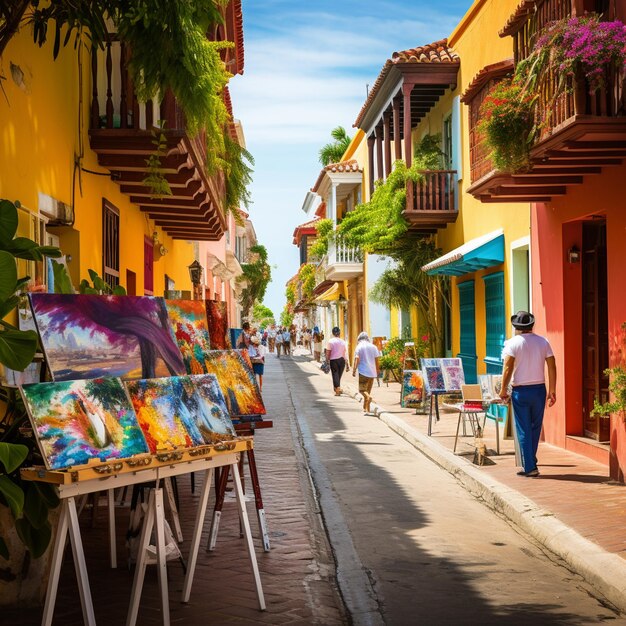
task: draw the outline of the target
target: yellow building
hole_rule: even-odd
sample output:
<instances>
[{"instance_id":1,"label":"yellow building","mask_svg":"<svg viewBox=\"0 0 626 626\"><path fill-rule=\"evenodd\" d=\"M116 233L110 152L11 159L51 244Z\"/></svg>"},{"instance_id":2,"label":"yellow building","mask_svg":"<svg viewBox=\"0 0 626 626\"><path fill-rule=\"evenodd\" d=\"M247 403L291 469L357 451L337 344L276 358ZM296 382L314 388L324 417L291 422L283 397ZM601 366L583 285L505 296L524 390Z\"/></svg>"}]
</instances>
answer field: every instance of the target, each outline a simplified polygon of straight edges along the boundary
<instances>
[{"instance_id":1,"label":"yellow building","mask_svg":"<svg viewBox=\"0 0 626 626\"><path fill-rule=\"evenodd\" d=\"M2 55L3 86L6 96L0 97L0 197L21 203L19 234L62 248L73 283L76 287L92 268L111 285L122 284L130 295L162 294L168 289L190 294L192 287L188 266L198 258L198 241L218 241L224 237L228 224L224 212L224 182L222 174L207 175L203 141L187 132L181 109L170 92L160 102L138 102L126 69L128 49L115 38L94 55L87 45L61 47L57 60L53 60L51 40L41 48L34 44L31 30L24 27L10 40ZM224 11L225 23L215 37L236 42L234 47L223 52L223 59L233 74L243 70L243 38L240 0L233 0ZM142 182L149 170L146 160L155 153L153 129L159 120L165 122L165 141L159 169L172 189L172 195L158 197ZM36 269L38 282L48 280L44 267ZM231 107L227 91L224 102ZM203 281L211 272L205 268Z\"/></svg>"},{"instance_id":2,"label":"yellow building","mask_svg":"<svg viewBox=\"0 0 626 626\"><path fill-rule=\"evenodd\" d=\"M487 204L467 192L478 183L481 174L475 152L477 140L475 124L470 124L470 115L476 118L480 99L494 81L511 71L513 52L511 42L498 36L499 29L516 7L517 0L476 0L450 38L393 54L384 66L355 122L367 137L369 190L373 190L374 180L387 178L394 160L401 158L409 165L425 139L438 142L442 161L439 169L423 171L424 181L418 185L407 182L407 202L404 214L412 230L427 237L433 234L444 255L423 267L428 273L450 275L449 303L435 302L444 334L444 353L462 357L467 380L473 381L479 373L501 371L500 353L508 327L507 321L512 309L529 308L529 233L530 215L528 203ZM405 314L409 319L391 328L394 335L403 332L401 326L410 321L412 334L419 332L419 319Z\"/></svg>"}]
</instances>

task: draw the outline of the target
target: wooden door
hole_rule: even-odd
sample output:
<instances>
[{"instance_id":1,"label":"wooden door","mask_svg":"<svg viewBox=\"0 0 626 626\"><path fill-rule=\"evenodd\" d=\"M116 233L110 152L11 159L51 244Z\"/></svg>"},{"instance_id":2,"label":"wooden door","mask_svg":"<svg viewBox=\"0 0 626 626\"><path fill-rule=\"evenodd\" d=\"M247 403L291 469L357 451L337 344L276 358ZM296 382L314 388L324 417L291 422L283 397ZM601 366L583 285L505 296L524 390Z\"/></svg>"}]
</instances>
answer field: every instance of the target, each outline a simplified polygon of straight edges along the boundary
<instances>
[{"instance_id":1,"label":"wooden door","mask_svg":"<svg viewBox=\"0 0 626 626\"><path fill-rule=\"evenodd\" d=\"M606 221L594 221L583 223L583 252L582 256L583 306L583 413L584 436L600 441L609 441L609 420L590 415L596 398L602 403L608 401L608 378L603 374L608 365L608 326L607 281L606 228Z\"/></svg>"},{"instance_id":2,"label":"wooden door","mask_svg":"<svg viewBox=\"0 0 626 626\"><path fill-rule=\"evenodd\" d=\"M148 237L144 237L144 295L153 295L154 291L154 243L152 239Z\"/></svg>"}]
</instances>

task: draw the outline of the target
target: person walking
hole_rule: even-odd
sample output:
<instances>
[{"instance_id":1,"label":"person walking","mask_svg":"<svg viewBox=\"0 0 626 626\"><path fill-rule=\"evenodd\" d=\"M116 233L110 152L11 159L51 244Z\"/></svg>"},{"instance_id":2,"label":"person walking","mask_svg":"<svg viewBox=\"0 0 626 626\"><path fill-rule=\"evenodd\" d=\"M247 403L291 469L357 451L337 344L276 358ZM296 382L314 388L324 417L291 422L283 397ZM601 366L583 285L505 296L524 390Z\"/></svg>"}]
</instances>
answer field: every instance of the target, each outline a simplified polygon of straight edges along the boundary
<instances>
[{"instance_id":1,"label":"person walking","mask_svg":"<svg viewBox=\"0 0 626 626\"><path fill-rule=\"evenodd\" d=\"M268 344L269 352L272 353L274 352L276 340L276 328L275 324L271 324L267 332L268 336Z\"/></svg>"},{"instance_id":2,"label":"person walking","mask_svg":"<svg viewBox=\"0 0 626 626\"><path fill-rule=\"evenodd\" d=\"M281 351L283 346L283 331L282 327L278 326L275 339L275 345L278 359L279 358L280 358Z\"/></svg>"},{"instance_id":3,"label":"person walking","mask_svg":"<svg viewBox=\"0 0 626 626\"><path fill-rule=\"evenodd\" d=\"M537 453L546 402L552 407L556 402L556 380L557 374L555 357L547 339L533 332L535 318L530 312L519 311L510 318L515 331L515 336L505 342L503 353L504 364L500 397L504 402L509 400L508 386L512 383L512 391L510 397L512 402L516 432L521 452L523 469L517 475L529 477L539 476L537 465ZM545 376L546 364L548 372L548 386L546 391Z\"/></svg>"},{"instance_id":4,"label":"person walking","mask_svg":"<svg viewBox=\"0 0 626 626\"><path fill-rule=\"evenodd\" d=\"M291 333L288 327L284 327L282 335L282 343L283 351L285 355L291 355Z\"/></svg>"},{"instance_id":5,"label":"person walking","mask_svg":"<svg viewBox=\"0 0 626 626\"><path fill-rule=\"evenodd\" d=\"M237 348L240 349L248 348L249 345L251 332L250 327L250 323L246 321L242 325L242 332L239 337L237 343Z\"/></svg>"},{"instance_id":6,"label":"person walking","mask_svg":"<svg viewBox=\"0 0 626 626\"><path fill-rule=\"evenodd\" d=\"M318 326L314 326L312 338L313 346L313 352L314 358L316 362L321 362L321 357L322 349L323 335Z\"/></svg>"},{"instance_id":7,"label":"person walking","mask_svg":"<svg viewBox=\"0 0 626 626\"><path fill-rule=\"evenodd\" d=\"M265 348L261 343L257 335L251 335L250 342L248 349L249 356L252 363L253 372L257 376L260 390L262 390L262 386L264 370L264 364Z\"/></svg>"},{"instance_id":8,"label":"person walking","mask_svg":"<svg viewBox=\"0 0 626 626\"><path fill-rule=\"evenodd\" d=\"M359 391L363 396L363 407L364 413L369 413L372 399L371 394L374 381L378 376L380 371L379 361L380 353L377 347L371 343L368 334L363 331L357 336L357 346L355 350L353 361L353 377L355 377L358 370Z\"/></svg>"},{"instance_id":9,"label":"person walking","mask_svg":"<svg viewBox=\"0 0 626 626\"><path fill-rule=\"evenodd\" d=\"M344 370L349 371L348 354L346 342L340 338L340 328L335 326L332 330L333 337L328 341L325 351L326 358L329 363L332 377L335 395L339 396L342 392L340 385L341 380Z\"/></svg>"}]
</instances>

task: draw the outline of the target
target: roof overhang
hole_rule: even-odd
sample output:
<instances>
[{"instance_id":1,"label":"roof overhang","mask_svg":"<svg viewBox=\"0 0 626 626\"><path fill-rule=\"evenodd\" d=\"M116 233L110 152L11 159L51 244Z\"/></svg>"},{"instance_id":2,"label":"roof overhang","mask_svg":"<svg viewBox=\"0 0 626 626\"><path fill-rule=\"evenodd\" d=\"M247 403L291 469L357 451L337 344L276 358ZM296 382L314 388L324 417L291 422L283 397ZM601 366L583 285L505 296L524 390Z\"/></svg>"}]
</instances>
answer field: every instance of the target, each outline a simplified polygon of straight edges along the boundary
<instances>
[{"instance_id":1,"label":"roof overhang","mask_svg":"<svg viewBox=\"0 0 626 626\"><path fill-rule=\"evenodd\" d=\"M315 298L315 302L325 302L336 301L342 299L347 300L347 294L343 280L338 282L334 282L333 285Z\"/></svg>"},{"instance_id":2,"label":"roof overhang","mask_svg":"<svg viewBox=\"0 0 626 626\"><path fill-rule=\"evenodd\" d=\"M483 269L499 265L504 262L504 239L503 228L471 240L422 267L423 271L430 275L443 275L460 276Z\"/></svg>"}]
</instances>

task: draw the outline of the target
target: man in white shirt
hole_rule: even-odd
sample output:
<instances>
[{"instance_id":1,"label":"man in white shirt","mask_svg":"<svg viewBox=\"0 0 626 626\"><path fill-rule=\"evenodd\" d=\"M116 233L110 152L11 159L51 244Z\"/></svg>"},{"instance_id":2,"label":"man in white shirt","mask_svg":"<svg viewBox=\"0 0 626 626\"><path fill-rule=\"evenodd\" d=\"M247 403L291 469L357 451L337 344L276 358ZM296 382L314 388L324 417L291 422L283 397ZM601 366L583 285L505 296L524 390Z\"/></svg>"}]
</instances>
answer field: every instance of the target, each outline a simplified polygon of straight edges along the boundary
<instances>
[{"instance_id":1,"label":"man in white shirt","mask_svg":"<svg viewBox=\"0 0 626 626\"><path fill-rule=\"evenodd\" d=\"M364 400L363 405L363 409L365 413L369 412L372 399L371 394L374 380L378 377L380 369L379 364L380 353L377 347L369 341L369 337L366 332L361 332L358 336L353 362L353 376L356 376L357 370L359 374L359 391L363 396Z\"/></svg>"},{"instance_id":2,"label":"man in white shirt","mask_svg":"<svg viewBox=\"0 0 626 626\"><path fill-rule=\"evenodd\" d=\"M548 406L553 406L556 401L556 364L553 352L547 339L533 333L535 319L533 315L525 311L520 311L510 318L515 331L515 336L505 342L503 353L504 364L500 398L505 401L509 400L508 391L509 383L513 384L511 398L515 419L515 426L522 457L523 469L518 475L529 477L539 476L536 456L541 432L543 417L547 398ZM545 365L548 369L548 390L545 383Z\"/></svg>"}]
</instances>

